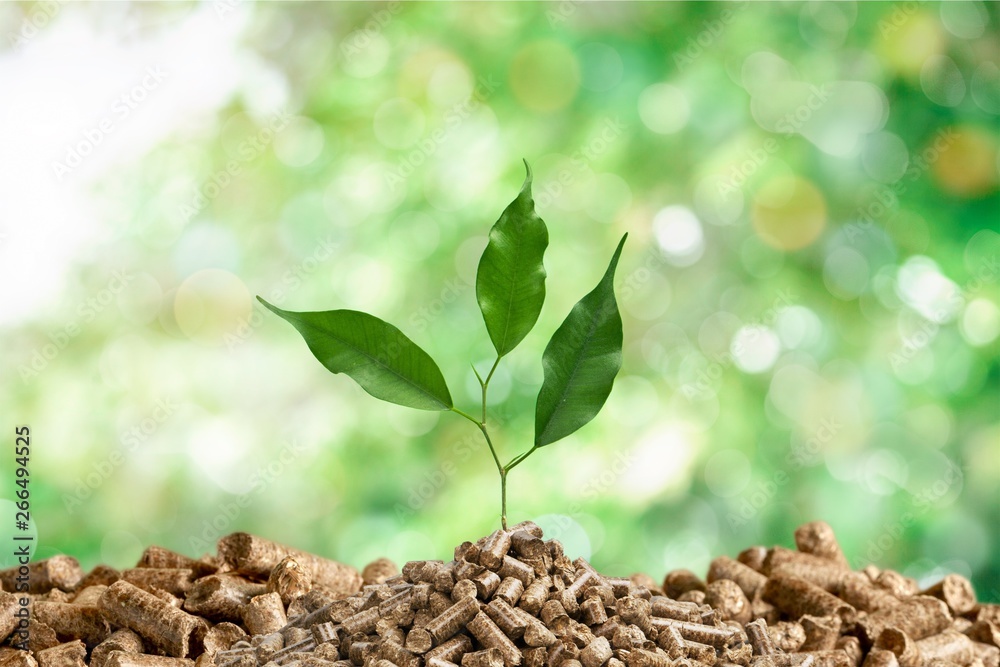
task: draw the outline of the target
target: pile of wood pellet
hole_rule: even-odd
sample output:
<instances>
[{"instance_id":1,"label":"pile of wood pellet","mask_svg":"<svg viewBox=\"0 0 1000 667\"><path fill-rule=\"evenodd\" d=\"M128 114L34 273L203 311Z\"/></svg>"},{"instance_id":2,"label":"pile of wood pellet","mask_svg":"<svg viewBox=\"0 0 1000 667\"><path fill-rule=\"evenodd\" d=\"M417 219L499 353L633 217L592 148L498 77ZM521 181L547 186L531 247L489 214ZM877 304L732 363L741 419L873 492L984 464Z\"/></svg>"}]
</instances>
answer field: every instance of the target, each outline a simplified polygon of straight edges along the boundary
<instances>
[{"instance_id":1,"label":"pile of wood pellet","mask_svg":"<svg viewBox=\"0 0 1000 667\"><path fill-rule=\"evenodd\" d=\"M704 581L686 569L668 572L661 586L644 574L625 578L600 575L585 559L570 560L557 540L544 541L538 525L526 522L456 548L453 561L410 561L401 570L384 558L370 564L362 571L240 532L220 539L217 557L190 558L155 546L146 550L136 567L119 572L103 565L84 575L75 559L63 555L29 565L31 619L27 628L13 615L25 593L0 592L0 667L451 667L886 667L1000 667L1000 605L978 603L969 581L953 574L925 590L901 574L871 566L852 572L828 525L815 521L795 531L797 549L750 547L735 558L715 558ZM4 591L13 591L18 569L0 572Z\"/></svg>"}]
</instances>

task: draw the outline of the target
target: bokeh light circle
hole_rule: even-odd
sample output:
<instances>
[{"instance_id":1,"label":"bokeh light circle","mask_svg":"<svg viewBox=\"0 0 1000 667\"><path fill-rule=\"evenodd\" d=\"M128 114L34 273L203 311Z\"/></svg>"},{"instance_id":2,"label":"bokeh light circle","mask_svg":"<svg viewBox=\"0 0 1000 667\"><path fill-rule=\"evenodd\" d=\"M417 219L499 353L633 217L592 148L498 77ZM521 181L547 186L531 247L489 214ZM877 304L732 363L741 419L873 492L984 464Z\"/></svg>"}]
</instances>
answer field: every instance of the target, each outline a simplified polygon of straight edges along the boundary
<instances>
[{"instance_id":1,"label":"bokeh light circle","mask_svg":"<svg viewBox=\"0 0 1000 667\"><path fill-rule=\"evenodd\" d=\"M893 183L899 180L905 173L909 162L909 152L902 138L897 135L887 131L882 131L869 135L862 150L862 163L867 174L874 179L882 183Z\"/></svg>"},{"instance_id":2,"label":"bokeh light circle","mask_svg":"<svg viewBox=\"0 0 1000 667\"><path fill-rule=\"evenodd\" d=\"M581 45L577 50L577 56L580 62L581 72L581 87L594 92L605 92L615 87L621 81L624 69L623 61L617 50L607 44L596 42L592 42Z\"/></svg>"},{"instance_id":3,"label":"bokeh light circle","mask_svg":"<svg viewBox=\"0 0 1000 667\"><path fill-rule=\"evenodd\" d=\"M705 464L704 475L706 484L712 493L723 498L730 498L743 492L750 481L752 473L752 466L747 456L737 449L724 449L712 455Z\"/></svg>"},{"instance_id":4,"label":"bokeh light circle","mask_svg":"<svg viewBox=\"0 0 1000 667\"><path fill-rule=\"evenodd\" d=\"M379 142L388 148L401 149L410 147L422 136L425 126L425 117L423 111L414 103L407 99L398 97L383 102L374 113L373 122L375 135Z\"/></svg>"},{"instance_id":5,"label":"bokeh light circle","mask_svg":"<svg viewBox=\"0 0 1000 667\"><path fill-rule=\"evenodd\" d=\"M953 107L958 106L964 98L967 90L965 80L955 61L945 55L938 55L928 58L921 69L920 78L922 90L929 99L940 106Z\"/></svg>"},{"instance_id":6,"label":"bokeh light circle","mask_svg":"<svg viewBox=\"0 0 1000 667\"><path fill-rule=\"evenodd\" d=\"M692 211L684 206L672 205L664 208L657 212L652 222L653 232L657 244L669 262L678 266L689 266L698 260L704 251L705 241L701 223Z\"/></svg>"},{"instance_id":7,"label":"bokeh light circle","mask_svg":"<svg viewBox=\"0 0 1000 667\"><path fill-rule=\"evenodd\" d=\"M652 131L659 134L674 134L686 126L690 117L691 109L685 93L680 89L669 84L659 83L648 87L640 93L638 101L638 111L643 124Z\"/></svg>"},{"instance_id":8,"label":"bokeh light circle","mask_svg":"<svg viewBox=\"0 0 1000 667\"><path fill-rule=\"evenodd\" d=\"M232 273L219 269L204 269L191 275L178 287L173 304L174 315L178 326L183 333L195 341L207 345L225 345L227 337L237 335L240 325L248 323L252 305L251 295L242 281Z\"/></svg>"},{"instance_id":9,"label":"bokeh light circle","mask_svg":"<svg viewBox=\"0 0 1000 667\"><path fill-rule=\"evenodd\" d=\"M768 181L754 196L752 215L754 229L763 241L776 248L783 250L796 250L807 246L817 239L827 223L826 201L820 191L808 180L795 176L778 176Z\"/></svg>"},{"instance_id":10,"label":"bokeh light circle","mask_svg":"<svg viewBox=\"0 0 1000 667\"><path fill-rule=\"evenodd\" d=\"M867 287L870 275L869 264L866 257L852 247L839 247L830 252L824 263L823 272L824 284L831 294L842 300L850 300L855 299L863 293Z\"/></svg>"},{"instance_id":11,"label":"bokeh light circle","mask_svg":"<svg viewBox=\"0 0 1000 667\"><path fill-rule=\"evenodd\" d=\"M509 73L509 81L512 92L522 105L531 110L543 112L553 112L565 108L576 96L580 83L580 69L575 54L562 42L551 40L540 40L525 45L513 57Z\"/></svg>"},{"instance_id":12,"label":"bokeh light circle","mask_svg":"<svg viewBox=\"0 0 1000 667\"><path fill-rule=\"evenodd\" d=\"M325 139L322 127L315 121L310 118L301 116L291 119L286 127L275 134L274 143L274 151L277 158L286 165L292 167L304 167L315 161L322 153L325 143Z\"/></svg>"}]
</instances>

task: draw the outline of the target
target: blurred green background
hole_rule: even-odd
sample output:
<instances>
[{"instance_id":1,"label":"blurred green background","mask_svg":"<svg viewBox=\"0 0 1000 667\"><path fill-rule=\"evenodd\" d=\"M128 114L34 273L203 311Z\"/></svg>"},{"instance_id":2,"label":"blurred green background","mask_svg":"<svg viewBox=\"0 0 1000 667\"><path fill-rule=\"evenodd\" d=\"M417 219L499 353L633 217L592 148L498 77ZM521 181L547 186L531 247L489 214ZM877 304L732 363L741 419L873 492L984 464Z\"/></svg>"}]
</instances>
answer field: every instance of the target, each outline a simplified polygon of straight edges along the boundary
<instances>
[{"instance_id":1,"label":"blurred green background","mask_svg":"<svg viewBox=\"0 0 1000 667\"><path fill-rule=\"evenodd\" d=\"M533 519L609 574L688 567L703 575L711 558L755 544L791 544L794 526L820 517L834 526L852 563L893 567L928 583L951 571L971 576L982 598L1000 600L1000 517L998 141L1000 79L997 5L977 2L919 3L429 3L259 4L222 0L197 4L1 4L0 101L3 375L2 409L12 444L15 423L32 426L31 489L39 557L65 551L91 565L129 566L150 543L195 555L212 550L219 535L243 529L361 566L373 558L439 558L498 526L498 478L476 429L457 415L417 412L372 400L346 378L325 372L292 329L255 303L255 293L291 310L359 308L394 323L439 361L458 406L475 411L479 389L469 364L488 370L493 352L474 299L474 274L489 228L520 187L525 157L533 166L536 207L549 226L547 300L535 330L500 366L491 386L491 417L502 457L510 458L530 443L542 348L572 305L597 282L620 234L630 232L616 280L627 345L623 370L601 415L578 433L533 455L509 477L510 520ZM12 454L5 454L0 489L5 517L14 496Z\"/></svg>"}]
</instances>

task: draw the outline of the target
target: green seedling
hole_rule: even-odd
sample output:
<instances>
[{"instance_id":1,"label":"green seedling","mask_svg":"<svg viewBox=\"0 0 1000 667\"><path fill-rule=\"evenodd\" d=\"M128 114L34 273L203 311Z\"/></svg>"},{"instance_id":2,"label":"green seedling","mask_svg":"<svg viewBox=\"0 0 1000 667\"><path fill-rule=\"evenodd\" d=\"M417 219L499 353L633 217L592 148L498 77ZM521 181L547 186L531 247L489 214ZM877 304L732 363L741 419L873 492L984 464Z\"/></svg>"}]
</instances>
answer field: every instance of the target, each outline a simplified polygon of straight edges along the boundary
<instances>
[{"instance_id":1,"label":"green seedling","mask_svg":"<svg viewBox=\"0 0 1000 667\"><path fill-rule=\"evenodd\" d=\"M334 374L345 373L371 395L382 400L417 409L451 411L474 423L482 432L500 476L502 528L507 529L507 474L537 450L568 436L592 420L605 403L622 362L622 322L613 290L614 275L627 234L622 237L600 282L576 304L552 336L542 355L543 381L536 401L534 442L530 448L502 464L488 427L486 407L489 384L501 360L525 338L538 319L544 301L546 272L542 259L548 244L548 229L535 210L531 193L532 173L526 161L527 174L518 196L508 205L490 231L488 244L480 259L476 280L476 296L489 336L496 351L496 360L484 377L472 366L481 386L482 406L478 418L456 407L441 371L429 355L394 326L368 313L345 309L316 312L287 312L257 297L269 309L297 328L315 357Z\"/></svg>"}]
</instances>

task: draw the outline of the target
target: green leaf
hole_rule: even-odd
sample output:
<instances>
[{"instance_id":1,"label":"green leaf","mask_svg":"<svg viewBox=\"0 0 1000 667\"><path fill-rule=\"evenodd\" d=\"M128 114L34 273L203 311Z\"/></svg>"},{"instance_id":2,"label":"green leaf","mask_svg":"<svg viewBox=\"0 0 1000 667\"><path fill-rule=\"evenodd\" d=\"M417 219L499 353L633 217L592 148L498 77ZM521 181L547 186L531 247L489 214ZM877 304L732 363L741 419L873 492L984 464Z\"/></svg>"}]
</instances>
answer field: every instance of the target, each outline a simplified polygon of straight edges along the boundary
<instances>
[{"instance_id":1,"label":"green leaf","mask_svg":"<svg viewBox=\"0 0 1000 667\"><path fill-rule=\"evenodd\" d=\"M627 234L622 238L603 277L596 287L576 304L552 337L543 354L543 382L537 398L535 421L535 447L541 447L557 441L576 431L594 418L604 404L611 391L614 379L622 364L622 322L613 290L614 274Z\"/></svg>"},{"instance_id":2,"label":"green leaf","mask_svg":"<svg viewBox=\"0 0 1000 667\"><path fill-rule=\"evenodd\" d=\"M399 329L367 313L350 310L336 310L320 312L289 312L274 306L258 296L262 304L294 326L304 338L310 350L325 367L334 373L344 373L356 381L366 392L379 399L409 407L426 410L450 410L453 406L453 402L440 369L427 353L404 335Z\"/></svg>"},{"instance_id":3,"label":"green leaf","mask_svg":"<svg viewBox=\"0 0 1000 667\"><path fill-rule=\"evenodd\" d=\"M532 175L529 164L525 161L527 174L519 194L504 211L490 231L488 244L482 255L477 271L476 296L490 337L499 357L504 356L520 343L537 321L545 296L545 271L542 260L548 241L548 233L545 224L535 211L531 191Z\"/></svg>"}]
</instances>

